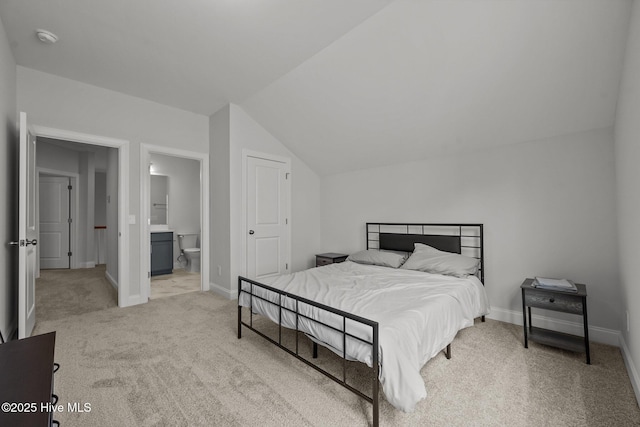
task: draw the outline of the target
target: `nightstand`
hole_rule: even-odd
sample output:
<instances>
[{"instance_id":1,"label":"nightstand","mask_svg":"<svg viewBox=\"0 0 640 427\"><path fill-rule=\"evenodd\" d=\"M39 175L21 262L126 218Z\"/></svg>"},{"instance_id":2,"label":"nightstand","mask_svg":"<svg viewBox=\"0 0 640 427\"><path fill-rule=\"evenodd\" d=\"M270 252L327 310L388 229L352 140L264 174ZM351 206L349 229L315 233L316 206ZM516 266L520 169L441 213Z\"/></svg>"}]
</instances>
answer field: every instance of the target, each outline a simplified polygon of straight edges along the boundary
<instances>
[{"instance_id":1,"label":"nightstand","mask_svg":"<svg viewBox=\"0 0 640 427\"><path fill-rule=\"evenodd\" d=\"M528 349L528 340L572 351L586 353L586 363L590 365L590 355L588 333L587 306L586 300L587 296L585 284L576 284L578 292L568 292L532 287L533 279L527 278L521 285L522 295L524 339L524 346ZM532 307L579 315L583 318L584 335L582 337L536 327L532 327L531 312Z\"/></svg>"},{"instance_id":2,"label":"nightstand","mask_svg":"<svg viewBox=\"0 0 640 427\"><path fill-rule=\"evenodd\" d=\"M335 263L339 263L345 261L348 256L349 255L337 253L325 253L321 254L316 254L316 267L322 266Z\"/></svg>"}]
</instances>

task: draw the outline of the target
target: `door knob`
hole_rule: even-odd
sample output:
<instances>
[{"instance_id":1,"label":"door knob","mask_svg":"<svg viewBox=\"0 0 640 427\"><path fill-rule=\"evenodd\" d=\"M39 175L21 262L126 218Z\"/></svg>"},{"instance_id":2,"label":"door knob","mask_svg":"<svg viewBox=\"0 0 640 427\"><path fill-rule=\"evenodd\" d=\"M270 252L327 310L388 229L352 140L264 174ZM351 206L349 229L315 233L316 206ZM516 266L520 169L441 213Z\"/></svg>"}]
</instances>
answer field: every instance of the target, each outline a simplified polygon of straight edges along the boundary
<instances>
[{"instance_id":1,"label":"door knob","mask_svg":"<svg viewBox=\"0 0 640 427\"><path fill-rule=\"evenodd\" d=\"M9 242L9 245L15 246L19 246L20 244L20 242L18 241L13 241Z\"/></svg>"},{"instance_id":2,"label":"door knob","mask_svg":"<svg viewBox=\"0 0 640 427\"><path fill-rule=\"evenodd\" d=\"M254 230L249 230L249 234L252 235L255 233Z\"/></svg>"}]
</instances>

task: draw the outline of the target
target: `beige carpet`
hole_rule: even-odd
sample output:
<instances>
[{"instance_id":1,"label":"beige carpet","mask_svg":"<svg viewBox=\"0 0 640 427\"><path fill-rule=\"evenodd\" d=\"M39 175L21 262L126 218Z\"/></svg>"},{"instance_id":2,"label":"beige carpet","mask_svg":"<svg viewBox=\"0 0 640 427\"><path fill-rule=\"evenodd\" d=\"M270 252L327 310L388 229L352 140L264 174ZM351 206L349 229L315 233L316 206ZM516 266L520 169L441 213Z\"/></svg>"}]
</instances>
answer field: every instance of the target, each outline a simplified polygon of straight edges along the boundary
<instances>
[{"instance_id":1,"label":"beige carpet","mask_svg":"<svg viewBox=\"0 0 640 427\"><path fill-rule=\"evenodd\" d=\"M182 294L188 292L201 291L201 275L198 273L192 273L188 272L183 269L174 269L172 274L161 275L152 277L150 283L151 292L150 299L154 299Z\"/></svg>"},{"instance_id":2,"label":"beige carpet","mask_svg":"<svg viewBox=\"0 0 640 427\"><path fill-rule=\"evenodd\" d=\"M57 330L56 359L62 366L55 377L55 388L61 403L78 402L92 404L90 413L60 413L55 416L65 426L281 426L364 426L371 422L371 406L344 389L251 332L245 331L241 340L236 339L236 304L212 293L194 292L155 300L144 305L126 308L108 308L69 316L56 313L79 313L73 306L82 298L56 302L57 307L44 308L52 301L38 297L38 319L35 334ZM523 349L521 327L490 320L460 332L453 344L453 358L448 360L440 353L421 370L429 394L411 415L397 411L381 397L381 426L615 426L640 425L640 413L619 350L613 347L592 344L592 366L585 365L583 356L531 343L530 349ZM340 365L330 352L321 350L319 360L339 371ZM349 371L357 371L356 364L350 364Z\"/></svg>"},{"instance_id":3,"label":"beige carpet","mask_svg":"<svg viewBox=\"0 0 640 427\"><path fill-rule=\"evenodd\" d=\"M36 318L50 320L66 318L73 315L78 315L117 306L117 291L105 278L105 265L99 265L92 269L69 269L41 270L40 278L36 279Z\"/></svg>"}]
</instances>

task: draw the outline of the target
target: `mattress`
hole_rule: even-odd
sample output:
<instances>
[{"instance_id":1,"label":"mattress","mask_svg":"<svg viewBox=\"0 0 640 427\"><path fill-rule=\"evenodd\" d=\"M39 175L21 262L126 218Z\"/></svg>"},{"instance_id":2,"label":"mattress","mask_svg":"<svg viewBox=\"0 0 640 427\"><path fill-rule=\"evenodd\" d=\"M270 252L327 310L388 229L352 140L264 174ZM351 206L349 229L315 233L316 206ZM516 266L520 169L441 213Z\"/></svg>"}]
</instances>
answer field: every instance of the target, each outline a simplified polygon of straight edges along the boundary
<instances>
[{"instance_id":1,"label":"mattress","mask_svg":"<svg viewBox=\"0 0 640 427\"><path fill-rule=\"evenodd\" d=\"M395 407L406 412L412 412L418 402L428 396L420 371L426 362L437 354L452 341L459 330L473 325L475 318L489 313L489 302L483 286L477 277L460 278L408 270L360 264L348 261L289 274L268 278L260 282L278 289L379 323L379 379L386 398ZM252 308L254 312L266 316L277 323L281 315L283 327L298 328L314 340L342 356L344 351L343 334L306 318L284 310L281 314L277 306L254 297L251 303L249 295L243 292L239 298L239 305ZM344 328L352 336L346 339L346 357L372 366L372 347L359 339L371 342L372 328L348 319L344 325L342 317L303 303L298 303L297 311L312 319L317 319L340 331ZM254 286L253 293L295 311L296 300ZM248 292L251 285L245 282L241 287Z\"/></svg>"}]
</instances>

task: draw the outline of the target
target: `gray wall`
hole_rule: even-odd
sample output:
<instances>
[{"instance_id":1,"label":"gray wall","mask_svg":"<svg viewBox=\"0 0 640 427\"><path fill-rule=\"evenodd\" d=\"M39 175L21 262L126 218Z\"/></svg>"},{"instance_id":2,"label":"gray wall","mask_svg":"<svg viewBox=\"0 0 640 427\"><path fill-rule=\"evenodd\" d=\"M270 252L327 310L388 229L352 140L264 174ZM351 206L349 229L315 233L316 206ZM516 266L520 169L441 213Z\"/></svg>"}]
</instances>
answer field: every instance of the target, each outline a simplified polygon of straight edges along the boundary
<instances>
[{"instance_id":1,"label":"gray wall","mask_svg":"<svg viewBox=\"0 0 640 427\"><path fill-rule=\"evenodd\" d=\"M36 163L37 167L60 172L78 175L77 190L78 198L76 202L78 215L75 219L76 233L73 238L76 243L74 254L76 268L90 268L95 266L95 233L94 229L95 221L95 152L81 151L56 145L55 141L44 138L37 138Z\"/></svg>"},{"instance_id":2,"label":"gray wall","mask_svg":"<svg viewBox=\"0 0 640 427\"><path fill-rule=\"evenodd\" d=\"M640 258L640 197L640 169L638 165L640 158L640 88L640 5L637 0L633 6L625 64L618 105L615 130L616 140L615 144L617 183L618 228L620 260L620 269L623 307L622 312L629 315L629 329L627 330L626 320L622 325L622 335L628 351L627 367L632 376L637 398L640 399L640 311L637 306L640 301L640 287L637 276L638 272L636 267Z\"/></svg>"},{"instance_id":3,"label":"gray wall","mask_svg":"<svg viewBox=\"0 0 640 427\"><path fill-rule=\"evenodd\" d=\"M11 52L2 21L0 21L0 187L0 205L4 208L0 209L0 243L2 247L0 254L0 330L5 340L9 339L17 326L17 248L7 246L6 242L18 239L17 197L17 134L16 130L17 112L16 64Z\"/></svg>"},{"instance_id":4,"label":"gray wall","mask_svg":"<svg viewBox=\"0 0 640 427\"><path fill-rule=\"evenodd\" d=\"M131 260L128 273L129 295L120 304L135 304L141 302L140 285L140 264L134 261L140 252L140 143L174 148L178 143L183 149L204 153L209 151L208 117L105 89L22 67L17 67L18 107L30 114L32 124L53 128L129 141L128 187L129 211L125 213L131 223L122 225L129 235L129 256Z\"/></svg>"},{"instance_id":5,"label":"gray wall","mask_svg":"<svg viewBox=\"0 0 640 427\"><path fill-rule=\"evenodd\" d=\"M603 129L595 131L436 158L397 165L325 177L322 182L322 250L348 253L363 249L365 244L364 224L368 221L403 222L480 222L485 224L485 271L486 287L492 307L492 317L509 321L521 321L521 301L519 286L524 278L534 276L565 277L587 285L590 300L589 325L619 331L621 323L617 264L614 154L612 129ZM549 311L548 316L559 319L564 317Z\"/></svg>"},{"instance_id":6,"label":"gray wall","mask_svg":"<svg viewBox=\"0 0 640 427\"><path fill-rule=\"evenodd\" d=\"M211 165L211 236L212 248L211 265L213 289L232 298L237 291L237 276L243 274L242 255L242 240L246 237L241 234L242 224L242 153L243 149L289 158L291 162L292 177L291 200L291 271L303 270L314 265L314 256L320 247L320 179L305 163L256 122L239 106L232 104L222 109L212 116L210 121L211 149L210 153ZM217 266L221 266L222 274L218 277Z\"/></svg>"},{"instance_id":7,"label":"gray wall","mask_svg":"<svg viewBox=\"0 0 640 427\"><path fill-rule=\"evenodd\" d=\"M107 154L106 191L106 213L107 239L107 253L106 262L107 266L106 273L112 283L117 285L119 280L118 271L118 199L118 149L110 149Z\"/></svg>"},{"instance_id":8,"label":"gray wall","mask_svg":"<svg viewBox=\"0 0 640 427\"><path fill-rule=\"evenodd\" d=\"M96 226L106 226L106 172L96 172L95 177L95 222L94 220ZM106 166L106 159L105 161L104 161Z\"/></svg>"}]
</instances>

